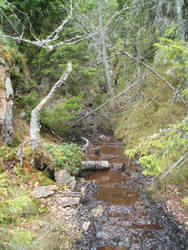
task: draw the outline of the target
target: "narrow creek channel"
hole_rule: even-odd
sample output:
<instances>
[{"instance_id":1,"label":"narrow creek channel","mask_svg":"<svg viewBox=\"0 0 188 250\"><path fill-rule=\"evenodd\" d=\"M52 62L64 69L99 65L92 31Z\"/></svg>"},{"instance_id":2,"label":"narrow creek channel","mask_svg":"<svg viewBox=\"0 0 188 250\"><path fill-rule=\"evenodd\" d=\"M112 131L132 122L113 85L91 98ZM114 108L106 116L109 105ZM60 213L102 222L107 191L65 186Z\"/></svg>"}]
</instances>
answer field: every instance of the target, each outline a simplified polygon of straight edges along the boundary
<instances>
[{"instance_id":1,"label":"narrow creek channel","mask_svg":"<svg viewBox=\"0 0 188 250\"><path fill-rule=\"evenodd\" d=\"M94 193L91 202L94 208L95 206L102 207L102 216L96 217L95 216L93 224L94 235L89 246L82 246L82 249L102 250L123 249L186 249L184 237L172 223L171 225L171 219L165 218L165 213L156 211L155 204L147 200L145 195L142 191L143 186L143 182L148 181L142 175L140 170L133 160L129 161L123 153L124 150L122 145L117 143L106 143L108 144L96 145L90 148L85 156L85 159L90 160L107 160L114 165L114 170L91 172L84 178L87 180L94 180L98 187L98 191ZM124 171L116 169L116 166L122 162L126 166ZM157 220L155 213L159 213ZM165 223L168 224L165 229Z\"/></svg>"}]
</instances>

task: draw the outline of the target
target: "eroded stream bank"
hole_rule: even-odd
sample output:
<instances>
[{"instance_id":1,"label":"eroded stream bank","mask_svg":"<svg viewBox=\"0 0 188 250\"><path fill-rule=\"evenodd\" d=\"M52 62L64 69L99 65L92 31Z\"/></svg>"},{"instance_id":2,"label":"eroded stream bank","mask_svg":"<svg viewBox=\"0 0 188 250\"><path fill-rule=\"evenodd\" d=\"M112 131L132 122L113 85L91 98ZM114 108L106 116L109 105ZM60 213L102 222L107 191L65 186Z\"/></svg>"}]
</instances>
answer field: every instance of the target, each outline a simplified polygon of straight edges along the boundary
<instances>
[{"instance_id":1,"label":"eroded stream bank","mask_svg":"<svg viewBox=\"0 0 188 250\"><path fill-rule=\"evenodd\" d=\"M77 244L75 249L124 249L186 249L188 246L188 235L183 229L167 211L164 203L157 204L148 200L144 192L144 188L149 178L142 175L140 170L134 161L129 161L123 153L123 146L117 143L106 143L91 147L88 151L85 157L88 160L107 160L114 165L114 169L106 171L101 171L88 173L85 179L95 181L98 189L91 190L92 195L89 200L80 210L78 216L82 216L88 213L88 219L90 223L89 229L84 231L82 238ZM125 169L115 169L123 162Z\"/></svg>"}]
</instances>

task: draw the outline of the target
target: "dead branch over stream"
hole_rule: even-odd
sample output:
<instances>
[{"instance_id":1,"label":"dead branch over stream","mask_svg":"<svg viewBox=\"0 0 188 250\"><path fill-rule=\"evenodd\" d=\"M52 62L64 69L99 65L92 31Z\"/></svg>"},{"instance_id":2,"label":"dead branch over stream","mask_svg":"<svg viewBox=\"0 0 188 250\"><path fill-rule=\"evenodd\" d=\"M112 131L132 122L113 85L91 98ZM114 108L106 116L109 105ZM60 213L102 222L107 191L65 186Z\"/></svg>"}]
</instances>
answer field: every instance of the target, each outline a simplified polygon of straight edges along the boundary
<instances>
[{"instance_id":1,"label":"dead branch over stream","mask_svg":"<svg viewBox=\"0 0 188 250\"><path fill-rule=\"evenodd\" d=\"M77 120L71 127L73 127L81 121L88 117L102 108L110 103L114 101L120 97L125 94L127 94L127 92L137 85L141 81L145 80L145 78L149 75L144 75L140 81L140 79L136 81L127 88L111 99L107 101L101 105L99 106L95 109L90 112L86 115Z\"/></svg>"}]
</instances>

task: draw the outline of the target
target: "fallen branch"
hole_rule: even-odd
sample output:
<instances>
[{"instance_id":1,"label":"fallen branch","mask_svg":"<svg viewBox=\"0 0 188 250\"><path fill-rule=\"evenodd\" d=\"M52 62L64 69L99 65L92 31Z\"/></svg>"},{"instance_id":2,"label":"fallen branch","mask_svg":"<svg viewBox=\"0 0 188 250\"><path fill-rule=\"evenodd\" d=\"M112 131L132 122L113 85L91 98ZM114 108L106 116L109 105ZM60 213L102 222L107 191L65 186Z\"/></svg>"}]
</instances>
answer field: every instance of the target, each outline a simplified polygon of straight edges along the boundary
<instances>
[{"instance_id":1,"label":"fallen branch","mask_svg":"<svg viewBox=\"0 0 188 250\"><path fill-rule=\"evenodd\" d=\"M107 161L83 161L81 162L82 170L99 170L108 169L113 166Z\"/></svg>"},{"instance_id":2,"label":"fallen branch","mask_svg":"<svg viewBox=\"0 0 188 250\"><path fill-rule=\"evenodd\" d=\"M127 88L117 95L111 99L107 101L101 105L97 107L97 108L90 112L86 115L77 120L71 127L73 127L81 121L85 119L86 118L99 110L108 104L112 102L120 97L125 94L134 87L140 82L140 80L138 80L135 82ZM145 80L145 79L147 76L146 74L141 80L141 81Z\"/></svg>"},{"instance_id":3,"label":"fallen branch","mask_svg":"<svg viewBox=\"0 0 188 250\"><path fill-rule=\"evenodd\" d=\"M126 55L131 58L135 60L144 66L151 72L164 82L175 92L176 90L169 81L168 81L164 78L158 73L154 70L148 65L142 62L142 61L128 53L128 52L123 51L119 53Z\"/></svg>"}]
</instances>

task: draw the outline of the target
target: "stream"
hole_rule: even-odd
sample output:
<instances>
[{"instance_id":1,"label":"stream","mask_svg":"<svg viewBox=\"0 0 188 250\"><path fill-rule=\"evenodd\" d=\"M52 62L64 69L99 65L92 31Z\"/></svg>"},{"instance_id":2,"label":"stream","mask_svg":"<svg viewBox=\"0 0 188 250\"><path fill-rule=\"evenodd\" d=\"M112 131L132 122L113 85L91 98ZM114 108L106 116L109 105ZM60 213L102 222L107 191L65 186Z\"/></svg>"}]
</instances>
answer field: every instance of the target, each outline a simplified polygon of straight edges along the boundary
<instances>
[{"instance_id":1,"label":"stream","mask_svg":"<svg viewBox=\"0 0 188 250\"><path fill-rule=\"evenodd\" d=\"M91 172L86 175L85 180L90 181L94 181L98 188L93 194L88 206L91 211L95 207L102 207L102 216L94 217L90 231L82 235L82 244L79 249L103 250L122 249L167 249L171 250L176 249L186 249L187 240L185 235L174 222L172 216L166 213L163 205L157 205L153 202L148 200L143 190L147 177L143 176L139 167L134 160L130 160L123 154L124 149L121 144L112 142L93 146L90 148L85 156L85 160L107 160L111 163L113 163L114 168L110 170ZM124 162L125 169L119 169L115 167Z\"/></svg>"}]
</instances>

